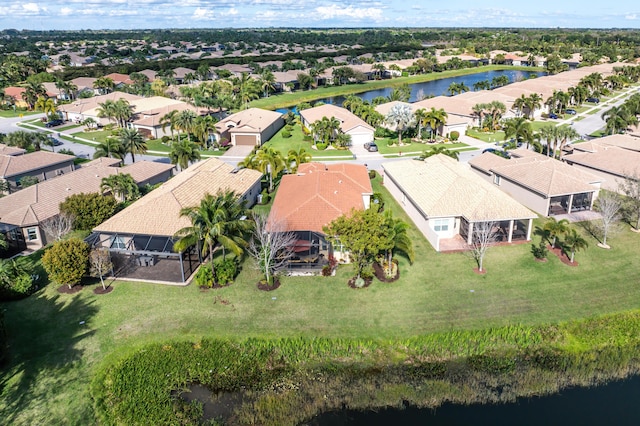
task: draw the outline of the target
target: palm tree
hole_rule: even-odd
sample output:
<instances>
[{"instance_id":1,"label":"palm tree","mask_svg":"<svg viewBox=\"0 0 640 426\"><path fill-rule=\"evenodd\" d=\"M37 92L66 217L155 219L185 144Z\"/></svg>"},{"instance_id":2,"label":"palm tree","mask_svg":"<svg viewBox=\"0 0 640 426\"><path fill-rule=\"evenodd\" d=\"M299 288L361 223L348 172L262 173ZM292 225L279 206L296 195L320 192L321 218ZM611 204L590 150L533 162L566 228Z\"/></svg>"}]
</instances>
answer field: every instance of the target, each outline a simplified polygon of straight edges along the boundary
<instances>
[{"instance_id":1,"label":"palm tree","mask_svg":"<svg viewBox=\"0 0 640 426\"><path fill-rule=\"evenodd\" d=\"M211 268L215 278L213 256L215 247L220 243L224 256L227 249L240 257L243 253L247 243L244 237L249 231L251 226L250 221L246 220L247 213L244 202L240 201L240 197L231 191L219 192L214 196L210 194L206 194L198 206L182 208L179 216L190 218L191 225L178 230L174 236L177 240L174 245L174 250L181 252L194 245L198 244L201 249L201 255L204 259L209 254Z\"/></svg>"},{"instance_id":2,"label":"palm tree","mask_svg":"<svg viewBox=\"0 0 640 426\"><path fill-rule=\"evenodd\" d=\"M546 152L547 156L555 156L556 143L558 138L558 127L554 125L550 124L540 128L537 133L540 140L544 139L546 142Z\"/></svg>"},{"instance_id":3,"label":"palm tree","mask_svg":"<svg viewBox=\"0 0 640 426\"><path fill-rule=\"evenodd\" d=\"M543 98L539 95L537 93L533 93L528 97L526 98L525 103L525 107L526 107L528 111L528 115L529 119L533 119L533 117L535 110L541 108Z\"/></svg>"},{"instance_id":4,"label":"palm tree","mask_svg":"<svg viewBox=\"0 0 640 426\"><path fill-rule=\"evenodd\" d=\"M563 155L564 148L569 141L577 139L581 136L578 133L573 127L564 126L562 127L558 127L557 134L560 141L558 156L558 159L561 160Z\"/></svg>"},{"instance_id":5,"label":"palm tree","mask_svg":"<svg viewBox=\"0 0 640 426\"><path fill-rule=\"evenodd\" d=\"M146 153L147 149L147 145L142 135L135 129L126 128L121 130L120 137L120 141L125 148L127 152L131 153L132 161L135 164L135 154L142 154Z\"/></svg>"},{"instance_id":6,"label":"palm tree","mask_svg":"<svg viewBox=\"0 0 640 426\"><path fill-rule=\"evenodd\" d=\"M197 116L195 112L191 110L184 110L176 114L174 119L172 123L179 131L183 131L187 134L189 143L190 141L190 133L194 130L195 121Z\"/></svg>"},{"instance_id":7,"label":"palm tree","mask_svg":"<svg viewBox=\"0 0 640 426\"><path fill-rule=\"evenodd\" d=\"M118 123L119 127L126 128L126 123L130 120L133 114L132 107L126 99L121 98L114 102L112 108L112 112L114 117Z\"/></svg>"},{"instance_id":8,"label":"palm tree","mask_svg":"<svg viewBox=\"0 0 640 426\"><path fill-rule=\"evenodd\" d=\"M423 127L426 123L427 112L424 108L420 108L414 112L414 115L417 126L417 139L420 140L422 139L422 129Z\"/></svg>"},{"instance_id":9,"label":"palm tree","mask_svg":"<svg viewBox=\"0 0 640 426\"><path fill-rule=\"evenodd\" d=\"M421 160L424 160L429 157L440 154L442 154L452 158L459 161L459 152L457 151L450 150L443 146L436 146L429 150L425 150L418 158Z\"/></svg>"},{"instance_id":10,"label":"palm tree","mask_svg":"<svg viewBox=\"0 0 640 426\"><path fill-rule=\"evenodd\" d=\"M97 116L100 118L106 118L110 121L115 118L116 114L116 108L114 100L105 100L105 102L97 104L100 106L97 109Z\"/></svg>"},{"instance_id":11,"label":"palm tree","mask_svg":"<svg viewBox=\"0 0 640 426\"><path fill-rule=\"evenodd\" d=\"M502 116L506 112L506 108L505 104L499 101L492 101L487 105L490 112L489 113L491 117L492 130L496 130L498 123Z\"/></svg>"},{"instance_id":12,"label":"palm tree","mask_svg":"<svg viewBox=\"0 0 640 426\"><path fill-rule=\"evenodd\" d=\"M448 116L446 112L443 108L437 109L432 106L431 110L427 111L424 119L427 124L431 130L430 136L430 140L434 141L439 129L446 123Z\"/></svg>"},{"instance_id":13,"label":"palm tree","mask_svg":"<svg viewBox=\"0 0 640 426\"><path fill-rule=\"evenodd\" d=\"M96 79L96 80L93 84L94 88L99 90L101 94L106 94L111 92L115 88L115 84L113 80L111 78L105 77L100 77Z\"/></svg>"},{"instance_id":14,"label":"palm tree","mask_svg":"<svg viewBox=\"0 0 640 426\"><path fill-rule=\"evenodd\" d=\"M197 161L201 158L200 153L196 144L189 141L181 139L173 144L170 151L169 156L171 164L176 164L182 170L186 169L190 163Z\"/></svg>"},{"instance_id":15,"label":"palm tree","mask_svg":"<svg viewBox=\"0 0 640 426\"><path fill-rule=\"evenodd\" d=\"M172 110L167 113L160 118L160 125L161 123L163 133L165 132L167 125L169 128L171 133L171 137L172 141L174 138L175 122L175 118L178 114L178 110Z\"/></svg>"},{"instance_id":16,"label":"palm tree","mask_svg":"<svg viewBox=\"0 0 640 426\"><path fill-rule=\"evenodd\" d=\"M269 192L272 192L274 188L273 181L273 177L278 175L286 168L285 160L280 152L274 148L269 146L270 147L263 147L257 150L256 155L256 161L260 172L269 176Z\"/></svg>"},{"instance_id":17,"label":"palm tree","mask_svg":"<svg viewBox=\"0 0 640 426\"><path fill-rule=\"evenodd\" d=\"M209 148L209 143L213 138L213 134L215 131L215 125L217 121L215 117L210 115L204 116L197 116L194 122L193 126L192 131L200 145L207 149Z\"/></svg>"},{"instance_id":18,"label":"palm tree","mask_svg":"<svg viewBox=\"0 0 640 426\"><path fill-rule=\"evenodd\" d=\"M57 113L57 108L55 102L50 98L45 97L41 95L37 100L35 104L35 108L43 111L48 118L53 116Z\"/></svg>"},{"instance_id":19,"label":"palm tree","mask_svg":"<svg viewBox=\"0 0 640 426\"><path fill-rule=\"evenodd\" d=\"M116 158L122 160L126 157L127 153L127 149L120 140L112 137L108 137L104 142L99 144L95 146L95 150L93 156L94 159L104 157Z\"/></svg>"},{"instance_id":20,"label":"palm tree","mask_svg":"<svg viewBox=\"0 0 640 426\"><path fill-rule=\"evenodd\" d=\"M260 82L264 95L264 97L268 97L271 92L275 90L275 85L276 81L273 74L270 69L265 69L262 73L260 78Z\"/></svg>"},{"instance_id":21,"label":"palm tree","mask_svg":"<svg viewBox=\"0 0 640 426\"><path fill-rule=\"evenodd\" d=\"M287 163L291 166L291 172L296 173L298 168L301 164L310 162L312 158L312 155L306 151L302 146L299 150L291 149L288 153L287 159ZM293 166L290 165L293 164Z\"/></svg>"},{"instance_id":22,"label":"palm tree","mask_svg":"<svg viewBox=\"0 0 640 426\"><path fill-rule=\"evenodd\" d=\"M504 139L507 140L510 138L515 138L516 142L515 146L518 143L527 142L527 150L529 147L529 145L532 140L533 133L532 129L531 124L526 118L522 117L510 118L512 119L505 120L503 129L504 131Z\"/></svg>"},{"instance_id":23,"label":"palm tree","mask_svg":"<svg viewBox=\"0 0 640 426\"><path fill-rule=\"evenodd\" d=\"M39 97L46 97L46 90L42 84L33 82L28 82L25 86L25 90L22 94L23 100L28 104L30 109L34 109L33 108Z\"/></svg>"},{"instance_id":24,"label":"palm tree","mask_svg":"<svg viewBox=\"0 0 640 426\"><path fill-rule=\"evenodd\" d=\"M631 114L626 106L624 104L620 106L614 106L612 107L601 115L602 119L606 121L606 125L605 129L608 134L614 134L618 133L622 130L624 130L631 125L638 125L638 120L635 114Z\"/></svg>"},{"instance_id":25,"label":"palm tree","mask_svg":"<svg viewBox=\"0 0 640 426\"><path fill-rule=\"evenodd\" d=\"M240 168L245 168L253 170L258 170L258 163L256 155L257 150L256 147L241 161L236 165Z\"/></svg>"},{"instance_id":26,"label":"palm tree","mask_svg":"<svg viewBox=\"0 0 640 426\"><path fill-rule=\"evenodd\" d=\"M518 116L523 115L524 115L524 110L526 106L526 102L528 98L528 97L523 94L521 96L514 101L513 107L517 110Z\"/></svg>"},{"instance_id":27,"label":"palm tree","mask_svg":"<svg viewBox=\"0 0 640 426\"><path fill-rule=\"evenodd\" d=\"M140 194L138 186L136 182L130 174L121 174L119 173L102 178L101 185L101 189L102 193L111 193L115 199L121 201L119 202L131 201L139 197Z\"/></svg>"},{"instance_id":28,"label":"palm tree","mask_svg":"<svg viewBox=\"0 0 640 426\"><path fill-rule=\"evenodd\" d=\"M569 228L569 221L566 219L557 220L553 217L550 217L543 226L543 230L548 232L549 237L552 238L551 244L552 248L555 248L555 244L558 236L562 235L567 233Z\"/></svg>"},{"instance_id":29,"label":"palm tree","mask_svg":"<svg viewBox=\"0 0 640 426\"><path fill-rule=\"evenodd\" d=\"M469 87L464 84L464 82L458 83L456 82L452 82L454 83L451 83L447 90L448 93L453 96L457 94L463 93L469 91Z\"/></svg>"},{"instance_id":30,"label":"palm tree","mask_svg":"<svg viewBox=\"0 0 640 426\"><path fill-rule=\"evenodd\" d=\"M582 250L587 248L588 244L587 240L582 237L574 228L568 229L568 231L564 241L565 245L571 252L570 258L570 262L574 264L574 258L576 251Z\"/></svg>"},{"instance_id":31,"label":"palm tree","mask_svg":"<svg viewBox=\"0 0 640 426\"><path fill-rule=\"evenodd\" d=\"M483 117L487 109L489 109L489 105L485 103L477 103L479 104L475 104L472 108L472 113L473 111L474 115L478 116L478 127L482 127L483 121Z\"/></svg>"},{"instance_id":32,"label":"palm tree","mask_svg":"<svg viewBox=\"0 0 640 426\"><path fill-rule=\"evenodd\" d=\"M414 115L412 110L409 105L401 104L395 104L389 111L385 118L385 122L390 125L394 127L398 133L398 144L400 145L402 142L402 132L411 125L414 119Z\"/></svg>"},{"instance_id":33,"label":"palm tree","mask_svg":"<svg viewBox=\"0 0 640 426\"><path fill-rule=\"evenodd\" d=\"M414 260L415 254L411 238L408 233L409 225L405 222L398 218L394 218L391 210L386 210L384 214L384 222L390 244L387 247L387 254L386 267L389 273L391 272L391 268L394 250L403 252L407 257L411 265Z\"/></svg>"}]
</instances>

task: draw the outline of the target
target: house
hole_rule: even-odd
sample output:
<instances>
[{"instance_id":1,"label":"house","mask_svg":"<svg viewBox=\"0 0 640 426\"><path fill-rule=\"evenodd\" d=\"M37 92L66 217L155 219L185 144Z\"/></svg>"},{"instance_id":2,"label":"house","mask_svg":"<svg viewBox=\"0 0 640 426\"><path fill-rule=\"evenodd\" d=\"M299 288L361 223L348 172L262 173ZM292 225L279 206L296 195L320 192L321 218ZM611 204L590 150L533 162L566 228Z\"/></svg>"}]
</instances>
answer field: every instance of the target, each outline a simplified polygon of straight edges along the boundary
<instances>
[{"instance_id":1,"label":"house","mask_svg":"<svg viewBox=\"0 0 640 426\"><path fill-rule=\"evenodd\" d=\"M506 242L527 241L531 239L532 222L537 215L491 184L478 178L466 165L439 153L423 161L409 160L383 163L384 175L384 185L390 192L437 251L465 250L473 242L474 228L483 223L492 223L496 228L496 240Z\"/></svg>"},{"instance_id":2,"label":"house","mask_svg":"<svg viewBox=\"0 0 640 426\"><path fill-rule=\"evenodd\" d=\"M279 130L284 126L284 121L282 113L255 108L250 108L226 117L214 125L217 133L216 138L221 143L228 141L234 146L242 145L249 146L260 146L267 141Z\"/></svg>"},{"instance_id":3,"label":"house","mask_svg":"<svg viewBox=\"0 0 640 426\"><path fill-rule=\"evenodd\" d=\"M21 108L26 109L31 107L23 98L23 94L25 93L26 89L22 87L9 86L4 88L4 98L8 100L17 108Z\"/></svg>"},{"instance_id":4,"label":"house","mask_svg":"<svg viewBox=\"0 0 640 426\"><path fill-rule=\"evenodd\" d=\"M268 218L268 227L274 232L294 232L296 237L293 257L288 264L289 271L321 268L328 260L333 255L337 260L348 261L348 255L338 247L332 247L325 237L323 228L342 215L348 214L354 209L362 210L368 208L373 191L366 166L342 163L338 164L305 163L300 165L296 174L283 175Z\"/></svg>"},{"instance_id":5,"label":"house","mask_svg":"<svg viewBox=\"0 0 640 426\"><path fill-rule=\"evenodd\" d=\"M75 156L62 154L42 150L20 155L0 155L0 181L5 181L8 185L8 193L16 192L21 189L21 179L27 176L31 176L36 178L40 181L44 181L73 171Z\"/></svg>"},{"instance_id":6,"label":"house","mask_svg":"<svg viewBox=\"0 0 640 426\"><path fill-rule=\"evenodd\" d=\"M97 78L91 77L78 77L69 81L73 86L77 87L76 92L74 97L82 97L84 92L91 95L89 96L98 95L100 94L99 89L94 88L94 84L97 80Z\"/></svg>"},{"instance_id":7,"label":"house","mask_svg":"<svg viewBox=\"0 0 640 426\"><path fill-rule=\"evenodd\" d=\"M492 153L485 153L470 160L469 164L474 172L519 202L543 216L550 216L592 210L594 201L598 194L603 179L591 173L575 169L560 161L526 149L522 148L511 151L512 158L508 159L496 155Z\"/></svg>"},{"instance_id":8,"label":"house","mask_svg":"<svg viewBox=\"0 0 640 426\"><path fill-rule=\"evenodd\" d=\"M230 190L238 194L249 208L255 203L260 192L262 173L248 169L238 169L213 157L191 166L95 228L89 241L95 246L109 248L115 266L114 270L117 277L183 283L187 280L203 260L197 247L193 246L184 252L178 253L173 250L174 236L177 231L192 224L189 218L179 215L183 208L197 206L206 194L215 194L220 191Z\"/></svg>"},{"instance_id":9,"label":"house","mask_svg":"<svg viewBox=\"0 0 640 426\"><path fill-rule=\"evenodd\" d=\"M112 73L105 75L104 78L108 78L112 80L113 81L116 88L121 87L125 85L130 85L134 83L134 82L128 75L119 73Z\"/></svg>"},{"instance_id":10,"label":"house","mask_svg":"<svg viewBox=\"0 0 640 426\"><path fill-rule=\"evenodd\" d=\"M351 136L351 145L363 145L374 140L374 128L356 115L344 108L331 104L325 104L323 105L303 110L299 113L303 125L311 130L313 127L313 123L320 120L324 117L330 118L333 117L340 121L340 131Z\"/></svg>"},{"instance_id":11,"label":"house","mask_svg":"<svg viewBox=\"0 0 640 426\"><path fill-rule=\"evenodd\" d=\"M85 164L82 167L53 179L46 180L6 196L0 199L0 228L9 233L8 237L14 245L23 247L19 251L26 249L36 250L46 245L48 237L41 226L43 222L60 214L59 206L68 196L83 193L93 193L101 191L102 178L121 173L129 173L139 186L147 184L154 184L170 177L173 165L161 163L141 161L124 167L118 167L121 161L117 159L107 158L100 158Z\"/></svg>"},{"instance_id":12,"label":"house","mask_svg":"<svg viewBox=\"0 0 640 426\"><path fill-rule=\"evenodd\" d=\"M563 156L563 161L574 168L597 176L604 181L602 188L612 191L620 191L620 185L629 177L640 176L640 138L626 135L614 135L587 142L573 145L573 154Z\"/></svg>"},{"instance_id":13,"label":"house","mask_svg":"<svg viewBox=\"0 0 640 426\"><path fill-rule=\"evenodd\" d=\"M10 156L26 154L24 153L28 152L24 149L0 143L0 155L10 155Z\"/></svg>"}]
</instances>

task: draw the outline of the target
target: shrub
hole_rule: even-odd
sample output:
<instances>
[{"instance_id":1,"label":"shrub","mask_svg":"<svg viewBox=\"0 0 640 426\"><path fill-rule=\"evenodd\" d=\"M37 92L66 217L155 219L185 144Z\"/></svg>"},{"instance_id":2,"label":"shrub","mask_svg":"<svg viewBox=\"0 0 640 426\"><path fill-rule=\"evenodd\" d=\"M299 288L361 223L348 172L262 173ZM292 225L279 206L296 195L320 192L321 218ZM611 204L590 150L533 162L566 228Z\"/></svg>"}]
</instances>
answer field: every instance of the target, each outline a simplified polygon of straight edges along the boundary
<instances>
[{"instance_id":1,"label":"shrub","mask_svg":"<svg viewBox=\"0 0 640 426\"><path fill-rule=\"evenodd\" d=\"M224 260L215 263L215 270L216 280L217 284L224 286L233 283L238 271L238 267L235 259L222 259Z\"/></svg>"},{"instance_id":2,"label":"shrub","mask_svg":"<svg viewBox=\"0 0 640 426\"><path fill-rule=\"evenodd\" d=\"M375 179L377 175L377 172L375 170L371 170L367 173L369 174L369 178L371 179Z\"/></svg>"},{"instance_id":3,"label":"shrub","mask_svg":"<svg viewBox=\"0 0 640 426\"><path fill-rule=\"evenodd\" d=\"M266 205L264 204L268 204L270 200L270 196L266 188L261 192L261 200L262 198L261 204Z\"/></svg>"},{"instance_id":4,"label":"shrub","mask_svg":"<svg viewBox=\"0 0 640 426\"><path fill-rule=\"evenodd\" d=\"M303 137L303 141L310 142L313 140L312 136L310 135L304 135Z\"/></svg>"},{"instance_id":5,"label":"shrub","mask_svg":"<svg viewBox=\"0 0 640 426\"><path fill-rule=\"evenodd\" d=\"M0 301L20 299L30 295L33 288L33 281L31 275L33 269L21 259L17 259L8 260L0 259L0 268L3 272L0 276Z\"/></svg>"},{"instance_id":6,"label":"shrub","mask_svg":"<svg viewBox=\"0 0 640 426\"><path fill-rule=\"evenodd\" d=\"M364 287L365 283L365 282L364 278L360 277L359 277L355 279L354 284L355 287L360 288Z\"/></svg>"},{"instance_id":7,"label":"shrub","mask_svg":"<svg viewBox=\"0 0 640 426\"><path fill-rule=\"evenodd\" d=\"M107 196L97 193L81 193L69 196L60 205L60 211L75 217L74 224L74 230L88 230L92 229L106 220L116 213L117 206L117 202L113 196Z\"/></svg>"},{"instance_id":8,"label":"shrub","mask_svg":"<svg viewBox=\"0 0 640 426\"><path fill-rule=\"evenodd\" d=\"M171 139L170 137L165 135L166 136L163 136L161 140L163 144L168 144Z\"/></svg>"},{"instance_id":9,"label":"shrub","mask_svg":"<svg viewBox=\"0 0 640 426\"><path fill-rule=\"evenodd\" d=\"M543 241L540 241L539 245L532 244L531 251L535 258L538 259L545 259L548 253L548 249Z\"/></svg>"},{"instance_id":10,"label":"shrub","mask_svg":"<svg viewBox=\"0 0 640 426\"><path fill-rule=\"evenodd\" d=\"M460 133L457 131L452 131L450 134L450 139L453 141L457 141L459 139Z\"/></svg>"},{"instance_id":11,"label":"shrub","mask_svg":"<svg viewBox=\"0 0 640 426\"><path fill-rule=\"evenodd\" d=\"M374 137L381 138L386 136L387 135L387 131L385 128L381 127L377 127L375 130L374 135Z\"/></svg>"},{"instance_id":12,"label":"shrub","mask_svg":"<svg viewBox=\"0 0 640 426\"><path fill-rule=\"evenodd\" d=\"M323 143L316 143L316 146L317 150L322 151L326 149L327 148L327 144Z\"/></svg>"},{"instance_id":13,"label":"shrub","mask_svg":"<svg viewBox=\"0 0 640 426\"><path fill-rule=\"evenodd\" d=\"M199 287L206 288L212 288L214 283L214 278L212 270L210 264L207 263L202 265L196 274L194 280Z\"/></svg>"},{"instance_id":14,"label":"shrub","mask_svg":"<svg viewBox=\"0 0 640 426\"><path fill-rule=\"evenodd\" d=\"M284 138L290 138L292 135L290 131L286 129L281 132L281 136Z\"/></svg>"},{"instance_id":15,"label":"shrub","mask_svg":"<svg viewBox=\"0 0 640 426\"><path fill-rule=\"evenodd\" d=\"M396 143L395 139L389 139L387 143L388 146L390 147L396 144Z\"/></svg>"},{"instance_id":16,"label":"shrub","mask_svg":"<svg viewBox=\"0 0 640 426\"><path fill-rule=\"evenodd\" d=\"M75 156L75 154L72 150L64 148L58 150L58 153L63 154Z\"/></svg>"},{"instance_id":17,"label":"shrub","mask_svg":"<svg viewBox=\"0 0 640 426\"><path fill-rule=\"evenodd\" d=\"M70 289L75 285L80 284L83 277L87 273L89 262L89 254L90 250L89 245L79 238L69 238L71 239L59 241L46 250L41 260L44 267L47 273L51 279L61 285L68 285Z\"/></svg>"}]
</instances>

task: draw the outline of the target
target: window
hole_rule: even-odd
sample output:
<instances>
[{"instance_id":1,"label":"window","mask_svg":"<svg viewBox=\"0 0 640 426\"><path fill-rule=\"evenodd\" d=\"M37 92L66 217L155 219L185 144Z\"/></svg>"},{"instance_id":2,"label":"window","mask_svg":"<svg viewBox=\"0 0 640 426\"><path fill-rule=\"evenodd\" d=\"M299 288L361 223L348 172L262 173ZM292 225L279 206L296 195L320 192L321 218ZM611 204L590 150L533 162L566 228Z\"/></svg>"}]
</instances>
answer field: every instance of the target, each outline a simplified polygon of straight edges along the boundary
<instances>
[{"instance_id":1,"label":"window","mask_svg":"<svg viewBox=\"0 0 640 426\"><path fill-rule=\"evenodd\" d=\"M110 248L119 249L126 249L123 238L119 236L114 236L112 237L111 238L111 243Z\"/></svg>"},{"instance_id":2,"label":"window","mask_svg":"<svg viewBox=\"0 0 640 426\"><path fill-rule=\"evenodd\" d=\"M494 184L499 185L500 185L500 180L501 180L499 175L495 175L494 173Z\"/></svg>"},{"instance_id":3,"label":"window","mask_svg":"<svg viewBox=\"0 0 640 426\"><path fill-rule=\"evenodd\" d=\"M37 228L35 227L30 227L32 228L27 228L27 237L28 241L38 240L38 235Z\"/></svg>"},{"instance_id":4,"label":"window","mask_svg":"<svg viewBox=\"0 0 640 426\"><path fill-rule=\"evenodd\" d=\"M447 232L449 227L449 219L435 219L434 222L434 231L439 232Z\"/></svg>"}]
</instances>

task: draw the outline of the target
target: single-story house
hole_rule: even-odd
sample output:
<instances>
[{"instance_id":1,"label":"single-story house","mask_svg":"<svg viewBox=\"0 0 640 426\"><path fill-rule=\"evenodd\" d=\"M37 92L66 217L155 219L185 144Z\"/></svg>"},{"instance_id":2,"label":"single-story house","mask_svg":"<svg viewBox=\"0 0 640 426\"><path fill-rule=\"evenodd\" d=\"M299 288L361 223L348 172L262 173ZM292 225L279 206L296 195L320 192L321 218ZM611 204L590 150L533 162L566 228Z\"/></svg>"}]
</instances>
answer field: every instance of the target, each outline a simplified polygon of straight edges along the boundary
<instances>
[{"instance_id":1,"label":"single-story house","mask_svg":"<svg viewBox=\"0 0 640 426\"><path fill-rule=\"evenodd\" d=\"M31 176L36 178L40 181L47 180L73 171L75 156L56 153L48 151L41 150L21 155L0 155L0 181L5 181L8 185L8 192L11 193L21 189L21 179L27 176Z\"/></svg>"},{"instance_id":2,"label":"single-story house","mask_svg":"<svg viewBox=\"0 0 640 426\"><path fill-rule=\"evenodd\" d=\"M473 243L474 227L484 223L493 223L496 228L496 239L503 242L530 241L533 220L537 215L491 184L478 178L468 167L445 155L439 154L422 161L410 160L383 163L384 175L384 185L390 192L437 251L465 250Z\"/></svg>"},{"instance_id":3,"label":"single-story house","mask_svg":"<svg viewBox=\"0 0 640 426\"><path fill-rule=\"evenodd\" d=\"M4 88L4 96L5 100L10 100L11 104L18 108L29 108L30 106L23 98L23 94L25 93L26 89L23 87L10 86Z\"/></svg>"},{"instance_id":4,"label":"single-story house","mask_svg":"<svg viewBox=\"0 0 640 426\"><path fill-rule=\"evenodd\" d=\"M598 194L603 179L591 173L575 169L560 161L523 148L511 151L512 158L507 159L491 153L485 153L470 160L469 164L474 172L519 202L543 216L551 216L576 212L592 210L594 202Z\"/></svg>"},{"instance_id":5,"label":"single-story house","mask_svg":"<svg viewBox=\"0 0 640 426\"><path fill-rule=\"evenodd\" d=\"M619 191L622 183L629 177L640 175L640 139L631 136L615 135L592 141L573 145L573 154L563 156L563 161L574 168L597 176L604 181L603 188L612 191ZM627 145L630 149L623 147ZM621 140L624 136L626 140Z\"/></svg>"},{"instance_id":6,"label":"single-story house","mask_svg":"<svg viewBox=\"0 0 640 426\"><path fill-rule=\"evenodd\" d=\"M88 241L97 247L109 248L114 266L115 276L130 279L184 283L202 262L199 250L194 245L182 253L173 251L174 236L177 231L192 224L187 217L179 215L182 208L197 206L207 193L214 195L219 191L231 190L238 194L249 208L255 203L260 192L262 173L248 169L238 169L214 157L191 166L95 228Z\"/></svg>"},{"instance_id":7,"label":"single-story house","mask_svg":"<svg viewBox=\"0 0 640 426\"><path fill-rule=\"evenodd\" d=\"M278 131L284 126L284 120L281 113L257 108L250 108L226 117L215 124L217 142L229 141L234 146L242 145L253 146L260 146L271 138Z\"/></svg>"},{"instance_id":8,"label":"single-story house","mask_svg":"<svg viewBox=\"0 0 640 426\"><path fill-rule=\"evenodd\" d=\"M306 163L300 165L296 174L283 175L268 218L268 226L275 232L293 232L296 236L294 255L287 265L289 271L318 269L327 263L329 256L334 256L339 261L348 261L348 254L339 247L333 247L325 238L323 227L342 215L348 214L354 209L361 210L369 208L371 198L373 191L366 166L344 163L336 164Z\"/></svg>"},{"instance_id":9,"label":"single-story house","mask_svg":"<svg viewBox=\"0 0 640 426\"><path fill-rule=\"evenodd\" d=\"M350 135L352 145L363 145L374 140L374 135L375 129L370 125L347 109L331 104L326 104L300 111L300 115L303 125L312 131L313 123L325 117L329 118L334 117L340 121L340 130L344 133Z\"/></svg>"},{"instance_id":10,"label":"single-story house","mask_svg":"<svg viewBox=\"0 0 640 426\"><path fill-rule=\"evenodd\" d=\"M123 167L119 167L121 160L109 158L100 158L85 164L73 171L45 181L0 198L0 228L8 232L7 237L11 244L22 247L20 251L27 249L36 250L47 244L47 236L41 226L43 222L60 214L59 206L68 196L83 193L93 193L101 191L102 178L121 173L129 173L139 186L158 183L170 178L174 165L156 162L141 161Z\"/></svg>"},{"instance_id":11,"label":"single-story house","mask_svg":"<svg viewBox=\"0 0 640 426\"><path fill-rule=\"evenodd\" d=\"M10 155L12 156L25 154L27 152L25 149L12 146L9 146L5 144L0 143L0 155Z\"/></svg>"}]
</instances>

